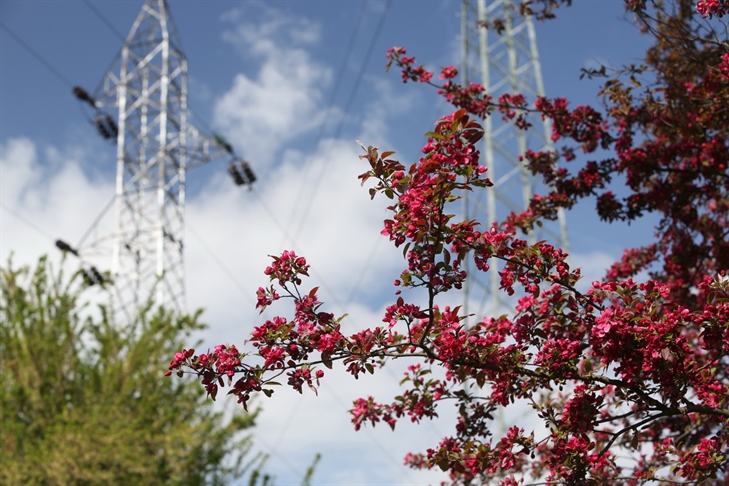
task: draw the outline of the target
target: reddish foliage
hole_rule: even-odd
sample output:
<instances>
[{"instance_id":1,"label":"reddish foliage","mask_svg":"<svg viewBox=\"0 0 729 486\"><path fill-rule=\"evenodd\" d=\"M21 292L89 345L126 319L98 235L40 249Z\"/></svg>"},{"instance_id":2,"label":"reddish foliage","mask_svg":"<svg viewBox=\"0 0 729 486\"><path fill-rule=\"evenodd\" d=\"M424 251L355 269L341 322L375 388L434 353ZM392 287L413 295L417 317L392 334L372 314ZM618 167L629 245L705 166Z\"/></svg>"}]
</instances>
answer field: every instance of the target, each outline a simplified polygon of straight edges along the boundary
<instances>
[{"instance_id":1,"label":"reddish foliage","mask_svg":"<svg viewBox=\"0 0 729 486\"><path fill-rule=\"evenodd\" d=\"M626 3L655 41L642 66L626 68L607 81L602 90L604 110L583 106L571 109L565 99L527 99L516 93L493 100L480 85L458 86L454 67L441 70L439 92L458 109L435 124L419 161L407 167L373 147L365 148L369 170L360 176L363 184L372 179L371 197L381 193L393 201L382 233L403 250L408 264L394 286L426 290L427 303L408 302L401 296L388 307L381 326L343 336L337 317L322 311L316 288L304 293L300 287L309 267L304 259L286 251L265 270L274 284L258 290L258 307L262 309L283 297L296 300L294 318L276 317L254 330L251 339L261 359L256 365L233 347L218 346L213 353L179 352L169 369L197 373L213 398L225 379L244 405L252 392L272 393L268 384L285 372L290 386L301 392L304 383L313 389L324 374L314 366L341 361L355 378L392 358L415 358L404 379L405 392L392 403L379 403L372 397L356 401L351 411L355 428L383 421L395 429L398 420L432 418L443 400L457 403L460 418L453 434L422 454L409 454L405 461L414 468L440 468L449 472L454 484L484 483L521 484L524 478L568 484L638 484L661 481L725 485L729 463L729 281L724 271L729 267L729 45L697 17L726 15L726 1L675 2L672 11L657 2L633 0ZM527 151L522 161L553 188L551 193L534 199L529 209L492 228L482 228L477 221L459 221L449 208L464 190L487 190L492 184L480 163L476 144L484 133L476 120L497 113L526 129L526 113L535 111L552 121L554 141L565 145L553 153ZM647 213L659 214L655 244L627 250L606 276L581 294L575 287L581 273L567 264L565 252L545 242L529 244L517 234L586 198L594 198L600 219L632 221ZM501 261L500 282L505 293L520 295L513 317L487 317L467 327L460 308L438 308L436 297L464 285L466 258L473 258L479 271L493 271L494 261ZM502 438L489 432L495 411L520 399L529 399L548 431L543 438L513 426ZM433 76L398 47L388 51L389 63L402 69L402 80L433 84ZM575 170L579 151L588 159L601 148L615 154L605 160L588 160ZM624 178L626 186L619 197L607 187ZM548 14L560 1L538 2ZM639 284L632 279L649 269L650 279ZM435 365L446 371L440 379L429 374Z\"/></svg>"}]
</instances>

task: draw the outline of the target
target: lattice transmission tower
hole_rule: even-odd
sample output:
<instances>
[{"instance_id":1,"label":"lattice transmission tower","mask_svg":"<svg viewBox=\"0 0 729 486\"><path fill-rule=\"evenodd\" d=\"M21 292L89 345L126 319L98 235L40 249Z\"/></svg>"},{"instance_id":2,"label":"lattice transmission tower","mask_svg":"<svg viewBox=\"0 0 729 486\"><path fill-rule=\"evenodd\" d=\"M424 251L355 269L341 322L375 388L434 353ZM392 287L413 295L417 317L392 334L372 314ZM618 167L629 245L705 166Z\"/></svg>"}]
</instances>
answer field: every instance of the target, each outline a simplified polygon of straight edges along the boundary
<instances>
[{"instance_id":1,"label":"lattice transmission tower","mask_svg":"<svg viewBox=\"0 0 729 486\"><path fill-rule=\"evenodd\" d=\"M183 251L186 171L221 157L230 158L229 170L237 185L249 184L256 180L248 164L236 157L231 146L220 135L204 135L188 121L187 90L187 60L181 49L176 28L170 16L165 0L146 0L128 35L116 63L105 75L101 84L92 96L80 88L73 89L76 96L94 108L93 123L103 137L116 143L115 229L112 234L99 237L86 246L105 253L111 245L114 312L128 318L151 297L155 302L179 312L185 312L185 281Z\"/></svg>"},{"instance_id":2,"label":"lattice transmission tower","mask_svg":"<svg viewBox=\"0 0 729 486\"><path fill-rule=\"evenodd\" d=\"M477 0L462 0L461 12L462 30L462 53L461 80L464 85L474 82L483 85L489 95L496 99L504 93L521 94L532 100L544 95L544 90L534 25L531 18L521 16L512 0ZM488 169L487 175L494 183L493 187L469 193L463 198L463 209L466 219L482 221L484 231L494 222L503 220L511 211L518 212L527 208L533 194L546 194L548 190L540 179L533 177L518 158L528 150L553 150L550 123L535 115L528 117L531 127L527 130L518 129L513 122L504 121L497 112L483 120L485 134L481 151L484 164ZM493 317L508 312L509 306L499 289L499 278L495 264L485 276L470 262L466 269L469 275L464 291L464 310L480 318L490 303ZM528 236L530 243L547 240L568 251L567 227L564 213L560 211L556 223L544 225ZM501 34L481 26L495 19L501 19L505 28Z\"/></svg>"}]
</instances>

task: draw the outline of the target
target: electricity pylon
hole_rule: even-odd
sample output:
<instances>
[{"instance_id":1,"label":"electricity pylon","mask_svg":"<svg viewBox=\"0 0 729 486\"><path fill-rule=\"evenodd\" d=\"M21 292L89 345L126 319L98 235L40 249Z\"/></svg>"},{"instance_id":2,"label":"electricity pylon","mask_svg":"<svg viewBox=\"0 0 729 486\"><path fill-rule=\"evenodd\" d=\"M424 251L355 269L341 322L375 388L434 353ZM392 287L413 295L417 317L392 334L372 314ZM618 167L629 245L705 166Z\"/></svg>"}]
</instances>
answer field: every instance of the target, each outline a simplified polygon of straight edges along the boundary
<instances>
[{"instance_id":1,"label":"electricity pylon","mask_svg":"<svg viewBox=\"0 0 729 486\"><path fill-rule=\"evenodd\" d=\"M232 148L221 136L206 137L188 121L187 92L187 60L180 47L175 25L170 17L165 0L146 0L124 44L118 61L105 75L100 87L91 97L78 87L75 95L95 108L94 123L104 138L115 139L117 168L115 199L116 228L112 236L96 240L91 247L112 243L112 277L115 314L124 313L127 319L151 298L155 303L179 312L185 312L185 282L183 253L185 186L187 170L223 156L231 156L230 172L244 183L251 183L255 178L245 162L240 162L248 180L243 180L236 166ZM104 109L117 109L118 115L116 123Z\"/></svg>"},{"instance_id":2,"label":"electricity pylon","mask_svg":"<svg viewBox=\"0 0 729 486\"><path fill-rule=\"evenodd\" d=\"M544 95L544 91L534 26L531 17L521 17L513 0L491 0L487 6L485 0L462 0L461 16L462 24L462 55L461 80L464 85L474 82L484 86L488 95L497 100L503 93L522 94L529 100ZM540 179L533 177L518 159L529 149L536 151L553 150L550 123L535 114L528 117L531 127L527 130L518 129L513 122L502 120L500 114L496 113L483 120L484 142L481 151L488 177L495 183L493 187L467 193L463 200L463 210L466 219L482 221L482 230L488 230L493 222L501 221L511 212L520 212L527 208L533 194L545 195L549 190ZM482 318L486 305L490 301L494 317L507 312L509 307L501 292L497 265L493 264L490 271L484 277L469 261L467 282L464 288L464 311L476 314L477 319ZM545 224L527 236L530 243L546 240L568 251L567 227L564 213L560 210L556 224ZM492 19L502 19L504 28L503 32L497 33L482 26Z\"/></svg>"}]
</instances>

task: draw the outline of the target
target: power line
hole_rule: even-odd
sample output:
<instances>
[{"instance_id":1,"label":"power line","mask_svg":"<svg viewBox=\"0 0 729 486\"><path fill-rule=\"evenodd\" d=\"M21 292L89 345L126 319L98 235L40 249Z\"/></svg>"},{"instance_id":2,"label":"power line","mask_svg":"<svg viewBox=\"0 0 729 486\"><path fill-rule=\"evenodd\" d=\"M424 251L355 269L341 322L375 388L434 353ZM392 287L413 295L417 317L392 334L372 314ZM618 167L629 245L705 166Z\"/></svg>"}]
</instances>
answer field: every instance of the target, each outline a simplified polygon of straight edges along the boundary
<instances>
[{"instance_id":1,"label":"power line","mask_svg":"<svg viewBox=\"0 0 729 486\"><path fill-rule=\"evenodd\" d=\"M274 213L257 192L252 188L252 193L265 212L266 212L271 221L278 227L285 239L295 246L295 240L282 223L278 219ZM319 278L320 287L331 295L334 303L342 307L342 305L337 298L331 287L329 287L323 279Z\"/></svg>"},{"instance_id":2,"label":"power line","mask_svg":"<svg viewBox=\"0 0 729 486\"><path fill-rule=\"evenodd\" d=\"M55 247L61 250L65 253L70 252L79 259L81 271L83 275L84 280L87 281L89 286L96 284L100 284L104 290L107 290L103 282L108 282L102 274L97 269L94 265L80 255L78 251L63 241L55 238L49 233L23 216L18 212L4 204L0 203L0 207L12 214L23 223L50 240L55 242Z\"/></svg>"},{"instance_id":3,"label":"power line","mask_svg":"<svg viewBox=\"0 0 729 486\"><path fill-rule=\"evenodd\" d=\"M70 88L73 88L74 85L49 62L46 60L36 51L3 23L0 21L0 27L28 52L42 64L60 80Z\"/></svg>"},{"instance_id":4,"label":"power line","mask_svg":"<svg viewBox=\"0 0 729 486\"><path fill-rule=\"evenodd\" d=\"M84 234L77 244L77 248L81 246L97 225L105 215L106 213L111 207L116 200L116 196L112 196L110 200L102 210L92 224Z\"/></svg>"},{"instance_id":5,"label":"power line","mask_svg":"<svg viewBox=\"0 0 729 486\"><path fill-rule=\"evenodd\" d=\"M54 242L55 238L49 233L23 216L18 212L11 208L5 204L0 202L0 207L14 216L19 220L40 234Z\"/></svg>"},{"instance_id":6,"label":"power line","mask_svg":"<svg viewBox=\"0 0 729 486\"><path fill-rule=\"evenodd\" d=\"M280 228L285 238L295 245L303 227L304 221L309 211L322 179L321 175L315 179L313 187L307 185L306 177L311 166L309 162L324 133L326 125L322 124L312 150L307 158L301 184L296 200L301 200L305 189L311 194L307 201L303 214L300 218L299 232L292 235L274 218L272 213L266 208L273 220ZM388 0L381 14L380 19L371 39L353 87L344 108L344 113L334 133L333 138L337 138L341 133L346 117L350 110L364 75L365 70L368 65L387 16L392 0ZM360 28L367 1L363 1L355 26L352 31L335 83L334 89L327 106L325 113L329 113L333 106L335 97L342 79L345 68L355 42L357 34ZM374 247L370 252L365 265L351 290L345 305L351 301L363 279L363 274L369 267L369 263L374 257L376 250L377 240ZM322 287L330 293L335 303L344 309L342 305L322 280ZM332 149L332 144L330 144L324 159L326 164ZM293 212L288 226L292 227L293 223ZM263 202L259 197L259 201L263 206ZM321 173L326 169L322 166Z\"/></svg>"},{"instance_id":7,"label":"power line","mask_svg":"<svg viewBox=\"0 0 729 486\"><path fill-rule=\"evenodd\" d=\"M361 5L354 28L353 28L335 79L334 86L328 101L324 117L312 148L304 165L304 172L301 178L302 182L299 188L296 200L301 200L304 196L304 192L307 188L307 180L309 172L311 168L311 164L309 163L323 136L326 128L326 124L334 104L349 58L362 23L367 4L367 0L363 0ZM295 215L292 211L289 221L289 228L293 225Z\"/></svg>"},{"instance_id":8,"label":"power line","mask_svg":"<svg viewBox=\"0 0 729 486\"><path fill-rule=\"evenodd\" d=\"M126 39L103 14L88 0L84 0L84 2L92 11L123 43Z\"/></svg>"},{"instance_id":9,"label":"power line","mask_svg":"<svg viewBox=\"0 0 729 486\"><path fill-rule=\"evenodd\" d=\"M354 84L344 108L344 116L342 116L333 136L336 139L341 133L348 113L355 98L364 75L365 70L368 65L378 39L385 22L392 0L388 0L384 8L377 26L374 32ZM322 180L321 176L325 169L330 155L333 143L332 141L329 145L319 176L314 179L313 185L310 189L310 196L305 204L303 214L300 218L301 223L294 235L298 236L303 229L304 222L311 208L312 204Z\"/></svg>"},{"instance_id":10,"label":"power line","mask_svg":"<svg viewBox=\"0 0 729 486\"><path fill-rule=\"evenodd\" d=\"M192 235L196 238L203 248L219 267L234 284L242 294L255 305L256 301L252 296L236 278L229 268L213 251L211 247L206 243L198 232L194 230L189 224L185 225Z\"/></svg>"}]
</instances>

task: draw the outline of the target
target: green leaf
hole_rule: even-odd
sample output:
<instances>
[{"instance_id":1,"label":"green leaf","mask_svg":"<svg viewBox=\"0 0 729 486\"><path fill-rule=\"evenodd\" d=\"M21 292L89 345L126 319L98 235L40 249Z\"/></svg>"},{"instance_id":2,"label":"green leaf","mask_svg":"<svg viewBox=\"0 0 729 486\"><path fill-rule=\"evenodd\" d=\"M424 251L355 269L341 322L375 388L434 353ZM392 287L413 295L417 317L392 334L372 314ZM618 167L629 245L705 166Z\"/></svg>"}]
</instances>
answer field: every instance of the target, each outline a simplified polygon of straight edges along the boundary
<instances>
[{"instance_id":1,"label":"green leaf","mask_svg":"<svg viewBox=\"0 0 729 486\"><path fill-rule=\"evenodd\" d=\"M445 138L444 135L437 133L438 132L429 131L424 134L424 136L438 140L442 140Z\"/></svg>"}]
</instances>

